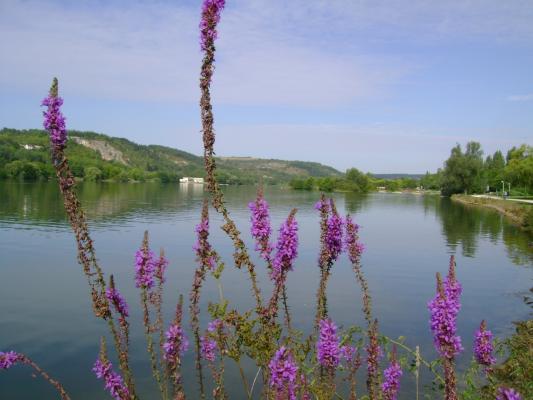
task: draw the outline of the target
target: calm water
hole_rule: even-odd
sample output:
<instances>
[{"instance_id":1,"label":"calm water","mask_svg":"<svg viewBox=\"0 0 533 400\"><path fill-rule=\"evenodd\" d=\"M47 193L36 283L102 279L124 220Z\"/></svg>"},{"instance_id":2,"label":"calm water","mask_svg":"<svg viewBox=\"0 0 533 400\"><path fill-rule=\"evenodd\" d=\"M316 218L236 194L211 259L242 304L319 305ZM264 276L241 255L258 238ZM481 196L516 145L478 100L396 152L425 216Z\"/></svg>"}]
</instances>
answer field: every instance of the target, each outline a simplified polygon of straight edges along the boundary
<instances>
[{"instance_id":1,"label":"calm water","mask_svg":"<svg viewBox=\"0 0 533 400\"><path fill-rule=\"evenodd\" d=\"M435 196L387 194L356 195L334 194L339 211L353 214L361 227L361 237L367 248L362 261L373 297L375 314L379 318L382 333L395 337L405 335L409 345L420 345L425 356L434 357L428 325L427 301L433 296L435 272L446 272L450 254L457 255L458 277L464 287L463 306L459 318L459 328L466 350L458 361L463 366L471 359L472 334L483 318L497 336L503 337L513 332L512 321L531 318L531 311L523 301L532 285L533 240L493 212L466 208ZM54 183L24 184L0 182L0 350L13 349L27 354L63 383L74 399L106 398L101 386L90 370L97 356L99 336L106 333L105 326L92 315L85 279L76 261L75 244ZM133 256L141 241L144 230L149 229L153 248L164 247L170 261L165 300L167 321L171 316L178 293L188 294L195 264L192 250L194 225L198 222L203 195L203 187L149 184L85 184L80 187L80 195L89 218L98 256L104 269L115 274L119 287L134 310L139 301L133 280ZM318 193L266 189L266 196L271 205L273 225L278 226L293 207L297 207L301 244L295 270L288 278L289 301L297 328L308 331L312 324L318 272L316 265L319 233L317 212L313 209ZM360 294L348 262L344 258L335 266L329 289L330 314L339 325L363 324L360 308ZM32 379L29 369L18 367L0 374L0 399L50 399L58 397L41 379ZM148 399L154 391L145 354L139 314L132 314L132 361L142 392ZM226 199L238 226L250 246L247 204L256 194L252 187L225 187ZM241 310L253 303L245 273L228 267L223 278L225 294ZM231 255L229 242L218 229L220 219L213 215L212 242L229 262ZM226 381L233 398L241 398L241 392L234 374L230 373ZM204 310L208 301L217 299L216 287L208 282L202 306ZM192 368L185 368L185 384L190 391L194 383ZM265 292L271 288L263 270L259 274ZM411 377L405 374L403 390L409 393ZM192 366L192 354L190 350L184 364ZM246 374L252 378L256 371L250 367Z\"/></svg>"}]
</instances>

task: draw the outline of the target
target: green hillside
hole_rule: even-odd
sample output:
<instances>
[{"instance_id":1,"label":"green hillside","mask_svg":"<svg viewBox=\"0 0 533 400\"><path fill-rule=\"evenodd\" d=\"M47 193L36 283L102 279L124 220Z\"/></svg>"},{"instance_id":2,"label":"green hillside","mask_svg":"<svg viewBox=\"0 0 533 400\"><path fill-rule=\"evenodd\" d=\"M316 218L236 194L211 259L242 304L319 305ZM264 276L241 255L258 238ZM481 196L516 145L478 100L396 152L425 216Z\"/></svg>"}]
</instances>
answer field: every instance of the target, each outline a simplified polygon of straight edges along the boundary
<instances>
[{"instance_id":1,"label":"green hillside","mask_svg":"<svg viewBox=\"0 0 533 400\"><path fill-rule=\"evenodd\" d=\"M67 152L71 167L76 177L91 180L140 181L158 179L164 181L177 181L184 176L204 177L203 158L180 150L158 145L140 145L126 139L90 132L70 131ZM5 128L0 131L0 178L33 180L38 179L47 179L54 175L50 163L48 134L42 130L20 130ZM317 163L310 162L252 158L248 157L219 157L218 162L218 174L220 183L239 184L248 184L258 182L261 178L266 185L287 182L294 178L338 176L343 175L333 168Z\"/></svg>"}]
</instances>

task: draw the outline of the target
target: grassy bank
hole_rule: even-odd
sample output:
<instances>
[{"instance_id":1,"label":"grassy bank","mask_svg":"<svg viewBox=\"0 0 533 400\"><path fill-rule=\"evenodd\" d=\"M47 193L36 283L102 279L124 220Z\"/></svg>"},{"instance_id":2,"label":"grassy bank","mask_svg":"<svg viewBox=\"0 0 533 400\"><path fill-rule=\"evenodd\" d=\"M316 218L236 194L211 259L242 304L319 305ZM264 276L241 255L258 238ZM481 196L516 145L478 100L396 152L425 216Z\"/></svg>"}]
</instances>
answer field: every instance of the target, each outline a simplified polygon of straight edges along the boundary
<instances>
[{"instance_id":1,"label":"grassy bank","mask_svg":"<svg viewBox=\"0 0 533 400\"><path fill-rule=\"evenodd\" d=\"M521 227L526 231L533 232L533 205L526 204L522 204L506 200L499 200L491 198L476 197L468 195L454 195L450 198L454 201L467 205L484 207L492 209L502 214Z\"/></svg>"}]
</instances>

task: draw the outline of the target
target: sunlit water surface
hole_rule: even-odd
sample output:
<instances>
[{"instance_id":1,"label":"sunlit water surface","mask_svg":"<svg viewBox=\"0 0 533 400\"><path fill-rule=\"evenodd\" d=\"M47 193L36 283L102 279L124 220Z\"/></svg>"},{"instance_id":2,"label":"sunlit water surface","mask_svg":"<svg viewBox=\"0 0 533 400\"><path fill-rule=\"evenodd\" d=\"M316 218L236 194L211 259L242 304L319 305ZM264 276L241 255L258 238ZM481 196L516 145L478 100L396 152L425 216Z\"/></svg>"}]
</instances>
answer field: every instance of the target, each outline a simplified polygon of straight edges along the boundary
<instances>
[{"instance_id":1,"label":"sunlit water surface","mask_svg":"<svg viewBox=\"0 0 533 400\"><path fill-rule=\"evenodd\" d=\"M428 325L427 301L434 295L436 271L446 272L450 254L457 255L457 275L464 288L458 326L466 351L457 359L461 370L471 361L472 335L483 318L496 336L505 337L513 332L513 321L531 318L531 311L524 302L531 286L533 258L532 239L494 212L464 207L437 196L421 196L405 194L371 194L366 196L335 193L334 197L340 212L352 214L361 226L361 239L366 247L363 264L373 298L375 316L379 319L381 332L392 337L405 336L408 346L420 345L425 358L435 357ZM25 184L0 182L0 352L12 349L25 353L62 382L74 399L106 398L102 383L90 372L98 353L99 337L106 334L106 325L92 315L86 281L76 260L75 242L65 216L61 199L54 183ZM85 184L80 186L80 197L87 213L99 260L107 273L113 273L132 310L132 362L138 384L138 392L146 398L155 398L157 391L152 381L145 348L139 311L139 295L134 286L134 253L141 243L143 232L148 229L153 249L164 248L170 261L164 302L166 321L171 319L178 293L188 296L195 266L193 249L195 225L199 220L204 191L200 185L121 184ZM266 188L266 197L270 204L273 226L278 227L293 207L297 208L300 242L299 257L288 279L289 302L295 327L309 334L313 323L318 275L317 263L319 231L317 211L313 208L319 193ZM328 290L329 313L339 326L363 325L360 292L345 254L334 267ZM244 310L253 304L246 272L231 268L231 244L219 228L221 219L212 212L212 243L228 262L223 278L224 293L236 308ZM56 392L21 366L0 373L0 399L56 399ZM229 209L250 248L248 202L256 196L254 187L224 187ZM190 350L185 357L184 379L189 398L196 398L193 354ZM225 383L232 398L244 398L236 370L229 364ZM212 281L208 281L203 292L202 309L212 300L217 300L218 292ZM271 286L263 266L254 253L263 292L269 293ZM413 389L413 376L405 373L402 385L403 394L408 398ZM245 362L246 375L251 381L257 370ZM423 380L429 383L430 375L423 372ZM205 312L202 324L208 323Z\"/></svg>"}]
</instances>

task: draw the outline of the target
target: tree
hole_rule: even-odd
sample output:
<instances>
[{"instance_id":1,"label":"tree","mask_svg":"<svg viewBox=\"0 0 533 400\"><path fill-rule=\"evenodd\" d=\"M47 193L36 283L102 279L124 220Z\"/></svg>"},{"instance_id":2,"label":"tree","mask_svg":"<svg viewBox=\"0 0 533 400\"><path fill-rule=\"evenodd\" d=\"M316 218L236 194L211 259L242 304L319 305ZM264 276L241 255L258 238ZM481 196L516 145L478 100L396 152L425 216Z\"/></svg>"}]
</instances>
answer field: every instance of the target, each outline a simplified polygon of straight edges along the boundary
<instances>
[{"instance_id":1,"label":"tree","mask_svg":"<svg viewBox=\"0 0 533 400\"><path fill-rule=\"evenodd\" d=\"M523 144L518 148L514 147L508 152L507 159L508 161L504 171L505 179L511 182L512 186L521 188L525 193L529 193L533 191L533 147L525 144Z\"/></svg>"},{"instance_id":2,"label":"tree","mask_svg":"<svg viewBox=\"0 0 533 400\"><path fill-rule=\"evenodd\" d=\"M485 175L487 183L491 190L495 190L500 187L500 183L504 178L505 163L505 159L501 151L497 150L493 156L488 155L485 164Z\"/></svg>"},{"instance_id":3,"label":"tree","mask_svg":"<svg viewBox=\"0 0 533 400\"><path fill-rule=\"evenodd\" d=\"M371 182L369 176L364 174L356 168L351 168L346 171L346 180L356 185L361 192L368 192L371 188Z\"/></svg>"},{"instance_id":4,"label":"tree","mask_svg":"<svg viewBox=\"0 0 533 400\"><path fill-rule=\"evenodd\" d=\"M468 142L464 154L459 143L452 149L450 157L446 160L443 173L442 194L448 196L457 193L469 193L482 192L484 189L485 181L483 175L483 153L481 146L478 142Z\"/></svg>"}]
</instances>

